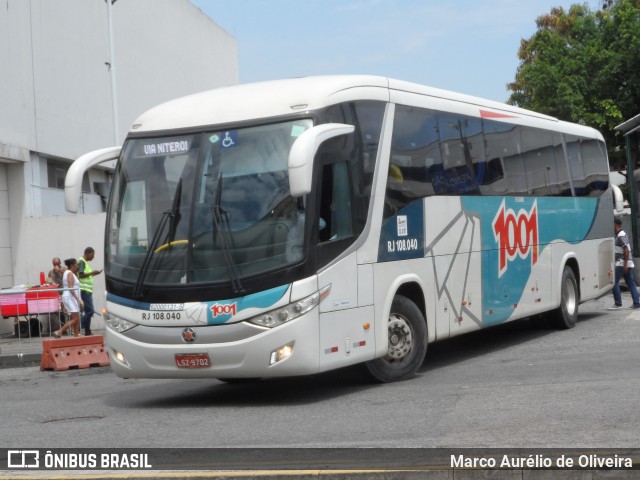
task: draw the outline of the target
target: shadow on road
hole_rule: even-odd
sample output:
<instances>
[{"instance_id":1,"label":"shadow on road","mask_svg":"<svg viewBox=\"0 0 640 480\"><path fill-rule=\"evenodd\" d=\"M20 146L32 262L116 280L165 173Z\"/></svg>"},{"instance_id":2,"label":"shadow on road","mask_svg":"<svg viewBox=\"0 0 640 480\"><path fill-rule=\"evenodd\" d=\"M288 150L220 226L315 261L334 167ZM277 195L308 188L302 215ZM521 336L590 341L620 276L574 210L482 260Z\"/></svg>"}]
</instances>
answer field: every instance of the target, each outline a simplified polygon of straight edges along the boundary
<instances>
[{"instance_id":1,"label":"shadow on road","mask_svg":"<svg viewBox=\"0 0 640 480\"><path fill-rule=\"evenodd\" d=\"M172 380L156 380L149 386L149 380L123 380L123 387L104 401L111 406L125 408L187 408L213 406L222 408L226 407L257 406L262 407L270 405L284 406L291 405L310 404L376 387L363 376L357 368L344 368L336 371L304 377L295 377L257 380L249 383L235 384L227 384L214 379Z\"/></svg>"},{"instance_id":2,"label":"shadow on road","mask_svg":"<svg viewBox=\"0 0 640 480\"><path fill-rule=\"evenodd\" d=\"M423 374L430 371L464 361L510 347L536 340L543 337L557 334L562 331L551 326L549 316L540 316L524 319L466 334L429 345L427 356L423 365L419 372ZM577 329L581 323L596 319L606 314L600 311L590 311L579 314Z\"/></svg>"}]
</instances>

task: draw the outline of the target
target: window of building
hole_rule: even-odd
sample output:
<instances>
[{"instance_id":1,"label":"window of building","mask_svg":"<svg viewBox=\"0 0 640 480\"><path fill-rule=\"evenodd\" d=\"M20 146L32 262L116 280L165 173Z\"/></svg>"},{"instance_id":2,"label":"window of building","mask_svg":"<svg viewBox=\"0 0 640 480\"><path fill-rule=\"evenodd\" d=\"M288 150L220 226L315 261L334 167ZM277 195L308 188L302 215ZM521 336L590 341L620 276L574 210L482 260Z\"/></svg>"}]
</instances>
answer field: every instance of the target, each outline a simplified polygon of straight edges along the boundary
<instances>
[{"instance_id":1,"label":"window of building","mask_svg":"<svg viewBox=\"0 0 640 480\"><path fill-rule=\"evenodd\" d=\"M51 188L64 190L65 182L65 178L70 165L63 162L52 160L47 160L48 187ZM82 193L92 193L89 181L88 172L85 172L82 183Z\"/></svg>"}]
</instances>

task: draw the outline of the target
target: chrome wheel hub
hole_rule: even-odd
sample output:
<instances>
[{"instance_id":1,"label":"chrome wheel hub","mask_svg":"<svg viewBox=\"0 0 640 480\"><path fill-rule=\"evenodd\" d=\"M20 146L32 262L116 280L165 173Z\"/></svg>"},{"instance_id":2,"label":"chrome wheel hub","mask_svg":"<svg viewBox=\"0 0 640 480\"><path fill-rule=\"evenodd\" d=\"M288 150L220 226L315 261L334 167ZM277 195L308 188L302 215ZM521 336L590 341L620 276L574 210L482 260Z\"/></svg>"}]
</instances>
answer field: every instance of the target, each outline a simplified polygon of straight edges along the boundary
<instances>
[{"instance_id":1,"label":"chrome wheel hub","mask_svg":"<svg viewBox=\"0 0 640 480\"><path fill-rule=\"evenodd\" d=\"M400 362L406 358L412 350L413 344L413 333L410 325L407 319L397 314L391 314L389 320L388 328L389 340L389 347L385 360L391 363L395 363Z\"/></svg>"}]
</instances>

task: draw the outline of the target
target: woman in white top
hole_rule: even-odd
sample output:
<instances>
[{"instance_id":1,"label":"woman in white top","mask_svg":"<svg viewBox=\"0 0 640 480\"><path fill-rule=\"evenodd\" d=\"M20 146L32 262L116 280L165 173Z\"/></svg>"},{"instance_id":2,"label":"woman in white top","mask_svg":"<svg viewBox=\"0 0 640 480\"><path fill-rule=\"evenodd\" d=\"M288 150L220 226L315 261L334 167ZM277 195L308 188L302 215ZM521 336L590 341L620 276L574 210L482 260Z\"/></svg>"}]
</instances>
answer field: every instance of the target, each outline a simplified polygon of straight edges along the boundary
<instances>
[{"instance_id":1,"label":"woman in white top","mask_svg":"<svg viewBox=\"0 0 640 480\"><path fill-rule=\"evenodd\" d=\"M71 258L64 261L67 268L62 277L62 286L64 289L62 296L62 301L69 316L69 321L58 330L54 332L54 337L60 338L62 333L71 328L75 337L79 336L80 328L80 311L82 307L82 302L80 299L80 283L76 275L79 265L75 258Z\"/></svg>"}]
</instances>

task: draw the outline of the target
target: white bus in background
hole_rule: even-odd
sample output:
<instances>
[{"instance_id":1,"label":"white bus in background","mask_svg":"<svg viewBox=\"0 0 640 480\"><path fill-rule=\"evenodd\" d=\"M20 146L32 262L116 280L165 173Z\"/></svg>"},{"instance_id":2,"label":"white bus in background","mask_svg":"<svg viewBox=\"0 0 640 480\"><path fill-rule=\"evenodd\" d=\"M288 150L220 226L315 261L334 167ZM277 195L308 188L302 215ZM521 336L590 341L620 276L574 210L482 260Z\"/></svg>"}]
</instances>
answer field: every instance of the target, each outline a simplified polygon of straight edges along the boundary
<instances>
[{"instance_id":1,"label":"white bus in background","mask_svg":"<svg viewBox=\"0 0 640 480\"><path fill-rule=\"evenodd\" d=\"M612 183L611 186L614 202L614 214L618 216L626 215L630 215L631 212L628 201L624 199L623 193L619 186Z\"/></svg>"},{"instance_id":2,"label":"white bus in background","mask_svg":"<svg viewBox=\"0 0 640 480\"><path fill-rule=\"evenodd\" d=\"M226 87L168 102L143 113L134 123L124 145L87 154L75 161L66 179L67 209L77 209L83 171L102 161L118 159L107 215L105 251L107 344L113 371L121 377L210 377L227 380L311 374L361 363L375 380L386 382L409 378L421 367L429 343L547 311L561 329L575 326L580 302L605 295L613 284L612 199L605 146L601 134L592 129L503 104L382 77L358 76L323 76Z\"/></svg>"}]
</instances>

